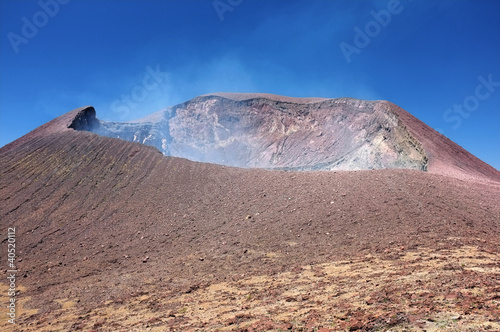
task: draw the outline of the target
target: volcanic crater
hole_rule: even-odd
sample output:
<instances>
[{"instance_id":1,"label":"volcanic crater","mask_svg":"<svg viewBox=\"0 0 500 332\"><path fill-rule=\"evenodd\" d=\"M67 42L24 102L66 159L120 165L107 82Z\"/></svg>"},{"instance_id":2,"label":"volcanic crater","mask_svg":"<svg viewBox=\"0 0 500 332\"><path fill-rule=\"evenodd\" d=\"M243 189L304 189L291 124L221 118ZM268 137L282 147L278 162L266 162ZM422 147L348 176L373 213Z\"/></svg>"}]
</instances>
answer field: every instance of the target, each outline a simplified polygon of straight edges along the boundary
<instances>
[{"instance_id":1,"label":"volcanic crater","mask_svg":"<svg viewBox=\"0 0 500 332\"><path fill-rule=\"evenodd\" d=\"M136 121L121 123L100 121L92 107L84 107L65 114L0 149L0 233L6 234L8 228L16 228L17 324L11 325L2 310L1 330L24 331L322 331L429 330L500 330L500 173L391 102L349 99L294 98L262 94L237 94L219 93L198 97ZM8 283L2 277L0 301L6 308ZM2 237L2 253L7 251L7 237Z\"/></svg>"}]
</instances>

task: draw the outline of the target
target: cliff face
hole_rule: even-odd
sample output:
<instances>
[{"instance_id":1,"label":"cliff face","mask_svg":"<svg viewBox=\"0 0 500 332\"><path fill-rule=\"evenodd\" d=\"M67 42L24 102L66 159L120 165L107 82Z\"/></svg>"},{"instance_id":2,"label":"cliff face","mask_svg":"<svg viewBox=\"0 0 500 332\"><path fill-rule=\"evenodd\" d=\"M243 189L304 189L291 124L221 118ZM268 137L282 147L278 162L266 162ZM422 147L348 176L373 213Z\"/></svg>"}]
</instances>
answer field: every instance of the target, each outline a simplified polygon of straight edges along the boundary
<instances>
[{"instance_id":1,"label":"cliff face","mask_svg":"<svg viewBox=\"0 0 500 332\"><path fill-rule=\"evenodd\" d=\"M179 157L202 162L249 168L304 170L357 170L402 168L419 170L465 178L486 178L500 181L499 172L397 106L387 101L366 101L347 98L330 99L312 98L293 98L262 94L242 94L222 93L201 96L138 120L124 123L99 121L92 115L77 120L74 129L90 131L101 135L154 146L165 155Z\"/></svg>"},{"instance_id":2,"label":"cliff face","mask_svg":"<svg viewBox=\"0 0 500 332\"><path fill-rule=\"evenodd\" d=\"M205 315L207 321L200 323L201 299L197 290L212 285L220 303L233 303L240 310L243 296L220 291L219 285L246 277L269 275L281 282L280 272L293 272L292 277L300 275L303 267L337 261L336 270L344 276L347 269L358 273L361 265L346 263L360 256L359 264L374 263L374 270L354 283L364 285L375 276L395 282L379 269L392 257L398 266L402 266L399 254L407 249L419 266L429 262L430 268L416 276L433 274L440 277L427 283L440 286L434 291L444 301L453 287L459 292L472 284L486 296L478 299L475 292L469 299L459 298L456 308L469 311L473 301L489 304L483 308L486 322L498 317L498 310L491 300L498 292L491 266L497 262L500 231L499 181L470 181L428 173L461 168L465 174L482 174L483 178L495 180L494 170L451 142L446 140L404 111L387 102L327 101L297 103L293 100L270 98L249 100L206 96L197 101L206 105L206 113L193 101L174 107L167 118L162 113L139 122L113 126L97 121L93 107L77 109L53 120L0 149L0 234L6 234L9 228L16 227L16 267L19 272L15 285L21 290L19 308L21 330L123 330L146 329L157 322L178 331L194 327L219 326L222 317ZM185 145L204 153L203 144L223 150L221 142L232 139L243 144L255 143L263 161L300 165L293 156L295 145L313 140L320 151L352 151L326 140L327 132L321 132L326 125L344 133L344 141L358 144L348 156L359 155L363 146L371 157L375 148L387 144L386 152L394 150L418 167L420 155L428 155L428 172L402 169L342 172L291 172L229 167L163 156L156 148L115 138L100 136L88 131L116 130L121 136L130 128L143 126L144 133L131 130L127 135L138 135L136 140L152 138L162 120L169 129L166 144L171 154ZM470 253L464 250L461 260L444 256L442 270L454 275L436 273L437 250L449 251L464 245L481 248L497 255L477 268L481 279L470 274L461 266L452 267L449 262L465 261L470 269ZM406 281L391 299L397 300L414 285L416 296L408 299L421 298L422 283L407 279L409 268L405 265L400 277ZM273 142L269 135L284 141L281 154L268 155L262 141ZM288 303L289 283L282 283L284 288L271 303L273 307ZM104 307L128 317L139 317L140 323L124 322L126 318L110 316L103 320ZM134 303L141 303L148 313L165 315L160 322L138 313ZM317 306L316 298L308 296L297 302L306 307ZM187 303L194 310L191 318L171 316L186 312ZM371 281L385 303L386 289ZM308 154L311 163L330 157ZM11 325L0 319L0 329L11 330ZM322 283L329 286L336 277L329 276ZM271 288L267 284L261 288L267 297ZM419 248L430 248L419 256L414 256ZM234 324L228 316L221 327ZM382 134L382 143L372 142ZM304 284L318 285L307 278ZM321 110L330 102L329 112ZM371 142L362 141L362 137L371 137ZM440 287L453 279L453 285ZM353 115L342 114L352 108ZM0 288L7 289L6 278ZM396 313L387 312L387 320ZM327 302L328 311L335 305Z\"/></svg>"},{"instance_id":3,"label":"cliff face","mask_svg":"<svg viewBox=\"0 0 500 332\"><path fill-rule=\"evenodd\" d=\"M287 99L279 100L266 96L248 96L253 98L234 98L230 95L210 95L199 97L135 122L121 123L101 121L99 126L90 126L86 129L102 135L155 146L165 155L187 158L192 160L240 167L297 169L302 170L346 170L400 168L426 170L427 157L422 147L401 123L396 115L388 110L376 107L379 102L355 100L346 98L334 99Z\"/></svg>"}]
</instances>

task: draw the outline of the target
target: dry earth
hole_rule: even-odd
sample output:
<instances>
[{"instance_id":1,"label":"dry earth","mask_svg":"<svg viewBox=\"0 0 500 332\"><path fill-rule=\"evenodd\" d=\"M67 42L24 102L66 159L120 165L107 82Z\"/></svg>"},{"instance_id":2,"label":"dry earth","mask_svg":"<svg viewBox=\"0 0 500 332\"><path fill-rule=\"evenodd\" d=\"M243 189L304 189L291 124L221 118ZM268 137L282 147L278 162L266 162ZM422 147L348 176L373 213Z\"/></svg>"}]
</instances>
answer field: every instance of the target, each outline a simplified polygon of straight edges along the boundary
<instances>
[{"instance_id":1,"label":"dry earth","mask_svg":"<svg viewBox=\"0 0 500 332\"><path fill-rule=\"evenodd\" d=\"M494 177L469 179L411 170L386 170L335 172L292 172L233 168L166 157L153 148L72 129L75 118L85 121L85 108L64 115L0 150L0 232L3 236L0 250L6 254L6 229L16 226L18 280L18 325L8 325L5 314L6 278L2 277L0 324L1 331L140 331L144 330L165 331L281 331L414 330L499 331L500 261L500 183ZM8 266L2 253L2 271Z\"/></svg>"},{"instance_id":2,"label":"dry earth","mask_svg":"<svg viewBox=\"0 0 500 332\"><path fill-rule=\"evenodd\" d=\"M33 310L23 311L23 331L273 331L424 331L500 331L500 260L498 254L468 246L457 249L428 249L406 250L399 248L387 249L383 255L368 255L348 260L298 267L286 272L269 275L243 276L237 280L210 284L206 283L183 291L162 291L152 282L147 282L143 291L133 294L125 294L119 299L107 301L93 309L88 309L77 299L59 298L54 300L60 308L40 316ZM268 253L262 260L284 259L279 254ZM440 243L454 245L455 239L451 238Z\"/></svg>"},{"instance_id":3,"label":"dry earth","mask_svg":"<svg viewBox=\"0 0 500 332\"><path fill-rule=\"evenodd\" d=\"M75 129L95 132L104 136L113 137L153 146L166 155L231 166L255 168L300 170L360 170L397 168L424 170L431 173L451 175L464 178L491 178L500 181L500 173L396 105L387 101L368 101L349 98L326 99L322 98L293 98L266 94L244 93L218 93L198 97L135 121L123 123L99 121L95 116L95 112L88 111L84 123L76 122Z\"/></svg>"}]
</instances>

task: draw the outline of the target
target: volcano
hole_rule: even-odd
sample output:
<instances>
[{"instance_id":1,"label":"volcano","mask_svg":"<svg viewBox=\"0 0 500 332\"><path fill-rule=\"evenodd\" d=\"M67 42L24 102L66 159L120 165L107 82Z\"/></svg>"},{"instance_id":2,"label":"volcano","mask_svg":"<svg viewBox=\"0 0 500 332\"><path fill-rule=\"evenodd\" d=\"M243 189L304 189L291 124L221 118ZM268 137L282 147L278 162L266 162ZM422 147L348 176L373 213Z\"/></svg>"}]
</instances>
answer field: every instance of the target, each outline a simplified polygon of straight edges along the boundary
<instances>
[{"instance_id":1,"label":"volcano","mask_svg":"<svg viewBox=\"0 0 500 332\"><path fill-rule=\"evenodd\" d=\"M263 94L220 93L199 97L135 121L123 123L99 121L91 113L87 122L74 128L90 131L101 135L154 146L165 155L230 166L253 168L299 170L358 170L404 168L458 176L490 177L499 179L498 172L397 106L387 101L366 101L348 98L329 99L315 98L294 98Z\"/></svg>"},{"instance_id":2,"label":"volcano","mask_svg":"<svg viewBox=\"0 0 500 332\"><path fill-rule=\"evenodd\" d=\"M433 329L445 325L450 328L475 330L500 329L499 281L500 247L500 173L391 102L348 99L293 98L261 94L217 94L199 97L136 121L121 123L100 121L92 107L83 107L64 114L0 149L0 226L3 253L7 252L9 230L15 228L16 323L11 324L3 308L0 323L2 330L44 331L92 330L97 331L220 331L321 330ZM6 276L0 283L2 308L10 301Z\"/></svg>"}]
</instances>

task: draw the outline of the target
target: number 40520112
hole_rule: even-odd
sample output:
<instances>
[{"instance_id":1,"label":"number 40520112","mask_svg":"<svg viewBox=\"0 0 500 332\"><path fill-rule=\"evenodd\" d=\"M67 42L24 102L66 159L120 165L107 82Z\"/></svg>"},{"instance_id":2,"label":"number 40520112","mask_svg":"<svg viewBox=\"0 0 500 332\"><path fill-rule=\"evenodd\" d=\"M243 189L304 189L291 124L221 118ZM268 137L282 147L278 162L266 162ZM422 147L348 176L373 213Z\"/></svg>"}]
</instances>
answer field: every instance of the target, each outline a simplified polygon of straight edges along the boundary
<instances>
[{"instance_id":1,"label":"number 40520112","mask_svg":"<svg viewBox=\"0 0 500 332\"><path fill-rule=\"evenodd\" d=\"M16 254L15 253L15 244L16 240L15 235L16 230L15 227L13 228L8 228L8 259L11 268L14 268L14 263Z\"/></svg>"}]
</instances>

